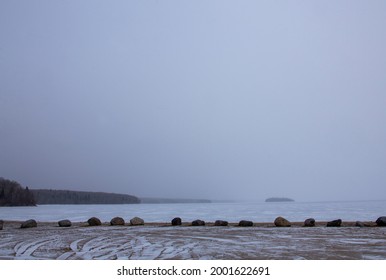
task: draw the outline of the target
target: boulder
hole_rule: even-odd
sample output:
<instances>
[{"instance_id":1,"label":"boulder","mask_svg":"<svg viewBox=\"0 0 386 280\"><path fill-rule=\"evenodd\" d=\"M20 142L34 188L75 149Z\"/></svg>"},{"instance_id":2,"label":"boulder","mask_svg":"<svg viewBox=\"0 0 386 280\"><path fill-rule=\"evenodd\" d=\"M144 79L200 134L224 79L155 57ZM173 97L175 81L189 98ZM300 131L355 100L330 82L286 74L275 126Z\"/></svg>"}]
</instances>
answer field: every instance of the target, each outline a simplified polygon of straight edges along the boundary
<instances>
[{"instance_id":1,"label":"boulder","mask_svg":"<svg viewBox=\"0 0 386 280\"><path fill-rule=\"evenodd\" d=\"M379 217L376 221L377 226L386 226L386 216L381 216L383 217Z\"/></svg>"},{"instance_id":2,"label":"boulder","mask_svg":"<svg viewBox=\"0 0 386 280\"><path fill-rule=\"evenodd\" d=\"M358 227L365 227L365 224L363 222L357 221L356 220L355 226Z\"/></svg>"},{"instance_id":3,"label":"boulder","mask_svg":"<svg viewBox=\"0 0 386 280\"><path fill-rule=\"evenodd\" d=\"M180 217L176 217L172 219L171 224L174 226L178 226L182 225L182 221Z\"/></svg>"},{"instance_id":4,"label":"boulder","mask_svg":"<svg viewBox=\"0 0 386 280\"><path fill-rule=\"evenodd\" d=\"M315 219L311 218L307 219L304 221L304 227L314 227L315 225Z\"/></svg>"},{"instance_id":5,"label":"boulder","mask_svg":"<svg viewBox=\"0 0 386 280\"><path fill-rule=\"evenodd\" d=\"M366 222L356 221L355 226L358 227L372 227L376 226L376 223L372 222Z\"/></svg>"},{"instance_id":6,"label":"boulder","mask_svg":"<svg viewBox=\"0 0 386 280\"><path fill-rule=\"evenodd\" d=\"M130 225L135 226L144 225L144 220L138 217L135 217L130 220Z\"/></svg>"},{"instance_id":7,"label":"boulder","mask_svg":"<svg viewBox=\"0 0 386 280\"><path fill-rule=\"evenodd\" d=\"M4 221L2 220L0 220L0 230L4 229L3 228Z\"/></svg>"},{"instance_id":8,"label":"boulder","mask_svg":"<svg viewBox=\"0 0 386 280\"><path fill-rule=\"evenodd\" d=\"M291 227L291 223L287 220L284 218L280 216L275 219L274 223L276 227Z\"/></svg>"},{"instance_id":9,"label":"boulder","mask_svg":"<svg viewBox=\"0 0 386 280\"><path fill-rule=\"evenodd\" d=\"M198 220L194 220L191 225L194 226L205 226L205 221L197 219Z\"/></svg>"},{"instance_id":10,"label":"boulder","mask_svg":"<svg viewBox=\"0 0 386 280\"><path fill-rule=\"evenodd\" d=\"M37 227L37 222L33 219L29 219L31 220L28 220L24 222L21 224L21 228L30 228Z\"/></svg>"},{"instance_id":11,"label":"boulder","mask_svg":"<svg viewBox=\"0 0 386 280\"><path fill-rule=\"evenodd\" d=\"M214 224L214 226L228 226L228 222L223 220L216 220Z\"/></svg>"},{"instance_id":12,"label":"boulder","mask_svg":"<svg viewBox=\"0 0 386 280\"><path fill-rule=\"evenodd\" d=\"M123 226L125 223L124 219L120 217L115 217L110 221L110 225L113 226Z\"/></svg>"},{"instance_id":13,"label":"boulder","mask_svg":"<svg viewBox=\"0 0 386 280\"><path fill-rule=\"evenodd\" d=\"M241 227L251 227L253 226L253 222L252 221L242 220L241 220L238 225Z\"/></svg>"},{"instance_id":14,"label":"boulder","mask_svg":"<svg viewBox=\"0 0 386 280\"><path fill-rule=\"evenodd\" d=\"M71 227L72 225L71 221L67 219L63 220L60 220L58 223L59 227Z\"/></svg>"},{"instance_id":15,"label":"boulder","mask_svg":"<svg viewBox=\"0 0 386 280\"><path fill-rule=\"evenodd\" d=\"M97 217L93 217L89 219L88 220L87 222L89 226L100 226L102 224L100 220L101 219L95 218Z\"/></svg>"},{"instance_id":16,"label":"boulder","mask_svg":"<svg viewBox=\"0 0 386 280\"><path fill-rule=\"evenodd\" d=\"M336 219L338 220L334 220L327 223L327 227L340 227L342 223L342 220L340 219Z\"/></svg>"}]
</instances>

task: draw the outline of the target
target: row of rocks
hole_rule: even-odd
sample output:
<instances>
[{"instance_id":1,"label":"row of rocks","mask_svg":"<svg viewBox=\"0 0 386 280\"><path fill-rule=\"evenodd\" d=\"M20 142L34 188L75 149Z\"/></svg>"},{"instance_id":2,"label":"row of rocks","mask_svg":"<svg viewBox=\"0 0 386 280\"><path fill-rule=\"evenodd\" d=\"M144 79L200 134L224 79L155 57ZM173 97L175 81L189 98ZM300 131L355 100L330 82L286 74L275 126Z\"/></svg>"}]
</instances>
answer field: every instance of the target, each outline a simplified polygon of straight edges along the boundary
<instances>
[{"instance_id":1,"label":"row of rocks","mask_svg":"<svg viewBox=\"0 0 386 280\"><path fill-rule=\"evenodd\" d=\"M277 227L291 227L291 223L285 218L279 216L275 219L274 224ZM341 219L338 219L327 222L326 227L339 227L343 224ZM313 227L317 224L314 218L309 218L304 221L303 227ZM241 220L238 224L238 226L243 227L250 227L254 225L253 221ZM386 216L381 216L376 221L377 226L386 226ZM174 226L181 225L183 221L178 216L172 220L171 224ZM193 226L205 226L205 221L199 220L195 220L190 224ZM228 222L221 220L216 220L213 226L228 226ZM372 225L358 221L357 220L355 226L362 227L367 227Z\"/></svg>"},{"instance_id":2,"label":"row of rocks","mask_svg":"<svg viewBox=\"0 0 386 280\"><path fill-rule=\"evenodd\" d=\"M275 226L280 227L290 227L291 225L291 223L289 221L282 217L277 217L274 222ZM342 220L340 219L336 219L338 220L335 220L327 222L326 226L329 227L340 227L342 224ZM314 227L316 224L316 222L314 218L309 218L305 220L303 226L306 227Z\"/></svg>"},{"instance_id":3,"label":"row of rocks","mask_svg":"<svg viewBox=\"0 0 386 280\"><path fill-rule=\"evenodd\" d=\"M289 221L282 217L277 217L274 222L275 226L280 227L289 227L292 225ZM341 219L336 219L338 220L334 220L327 222L326 226L329 227L339 227L343 224ZM304 220L304 227L314 227L316 224L315 219L311 218ZM386 226L386 216L381 216L383 217L379 217L376 221L377 226ZM357 221L354 226L361 227L368 227L372 225L363 222Z\"/></svg>"},{"instance_id":4,"label":"row of rocks","mask_svg":"<svg viewBox=\"0 0 386 280\"><path fill-rule=\"evenodd\" d=\"M275 227L291 227L291 223L286 219L282 217L277 217L274 222ZM125 220L120 217L114 217L110 222L110 226L121 226L125 225ZM21 224L20 228L32 228L37 227L37 223L35 220L31 219L26 221ZM134 226L145 225L144 220L138 217L135 217L130 220L130 226ZM91 217L87 222L89 226L99 226L103 224L97 217ZM339 227L343 224L341 219L331 221L327 222L326 227ZM315 219L311 218L305 220L303 226L306 227L314 227L316 223ZM241 220L238 224L238 226L243 227L250 227L254 225L253 221ZM375 222L377 226L386 226L386 215L378 218ZM58 222L59 227L71 227L72 225L71 221L66 219ZM171 222L172 226L178 226L182 225L182 220L180 217L173 218ZM192 221L191 226L205 226L205 221L199 219ZM228 226L229 222L222 220L216 220L213 226ZM357 221L355 226L360 227L367 227L372 225L363 222ZM0 230L3 230L4 221L0 219Z\"/></svg>"},{"instance_id":5,"label":"row of rocks","mask_svg":"<svg viewBox=\"0 0 386 280\"><path fill-rule=\"evenodd\" d=\"M37 223L35 219L30 219L21 223L21 224L20 228L24 229L25 228L32 228L37 227ZM91 217L87 222L89 226L97 226L102 225L101 220L95 217ZM120 217L116 217L111 220L110 224L114 226L119 225L124 225L125 221ZM130 220L130 225L144 225L144 220L140 218L136 217L134 217L134 218ZM59 227L70 227L72 226L72 222L70 220L66 219L64 220L60 220L58 223ZM0 230L2 230L3 229L4 221L0 219Z\"/></svg>"},{"instance_id":6,"label":"row of rocks","mask_svg":"<svg viewBox=\"0 0 386 280\"><path fill-rule=\"evenodd\" d=\"M115 218L111 219L110 224L112 226L121 226L125 225L125 220L121 217L113 217ZM100 219L96 217L90 217L92 218L88 219L87 224L90 226L98 226L102 225L102 223ZM144 225L144 220L138 217L135 217L130 220L130 225L134 226L139 225ZM61 227L69 227L72 225L70 220L62 220L58 222L60 228Z\"/></svg>"},{"instance_id":7,"label":"row of rocks","mask_svg":"<svg viewBox=\"0 0 386 280\"><path fill-rule=\"evenodd\" d=\"M115 217L110 221L110 225L113 226L121 226L125 225L125 220L121 217ZM89 226L99 226L102 224L100 220L101 219L99 219L95 217L91 217L87 222ZM143 225L144 225L144 220L138 217L135 217L130 220L130 225L134 226Z\"/></svg>"}]
</instances>

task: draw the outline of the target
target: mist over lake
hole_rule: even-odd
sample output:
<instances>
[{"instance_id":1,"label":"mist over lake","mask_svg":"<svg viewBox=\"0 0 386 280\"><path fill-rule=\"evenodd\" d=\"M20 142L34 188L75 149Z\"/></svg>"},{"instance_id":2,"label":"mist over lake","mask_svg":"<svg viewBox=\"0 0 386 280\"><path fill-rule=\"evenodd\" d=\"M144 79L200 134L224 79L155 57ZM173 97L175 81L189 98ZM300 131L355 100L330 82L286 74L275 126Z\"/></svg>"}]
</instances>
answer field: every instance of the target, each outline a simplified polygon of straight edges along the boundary
<instances>
[{"instance_id":1,"label":"mist over lake","mask_svg":"<svg viewBox=\"0 0 386 280\"><path fill-rule=\"evenodd\" d=\"M0 176L17 182L32 189L49 189L121 193L141 197L187 198L218 200L252 200L274 196L291 197L298 201L321 201L386 199L386 81L386 31L386 1L309 1L301 2L244 0L242 4L230 0L198 1L117 1L114 5L107 1L20 1L0 1Z\"/></svg>"}]
</instances>

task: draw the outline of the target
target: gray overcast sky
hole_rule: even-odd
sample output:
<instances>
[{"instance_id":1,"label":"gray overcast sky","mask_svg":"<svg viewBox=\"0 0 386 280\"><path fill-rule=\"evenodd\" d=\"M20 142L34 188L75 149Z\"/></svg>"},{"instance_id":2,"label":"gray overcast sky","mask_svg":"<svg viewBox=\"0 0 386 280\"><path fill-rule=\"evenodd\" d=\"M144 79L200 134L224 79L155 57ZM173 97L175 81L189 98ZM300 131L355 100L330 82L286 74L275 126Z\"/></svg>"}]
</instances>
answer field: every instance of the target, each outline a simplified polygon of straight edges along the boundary
<instances>
[{"instance_id":1,"label":"gray overcast sky","mask_svg":"<svg viewBox=\"0 0 386 280\"><path fill-rule=\"evenodd\" d=\"M136 196L262 200L270 196L287 196L299 200L386 199L386 1L87 1L22 1L0 0L0 176L15 180L32 188L75 189L128 193Z\"/></svg>"}]
</instances>

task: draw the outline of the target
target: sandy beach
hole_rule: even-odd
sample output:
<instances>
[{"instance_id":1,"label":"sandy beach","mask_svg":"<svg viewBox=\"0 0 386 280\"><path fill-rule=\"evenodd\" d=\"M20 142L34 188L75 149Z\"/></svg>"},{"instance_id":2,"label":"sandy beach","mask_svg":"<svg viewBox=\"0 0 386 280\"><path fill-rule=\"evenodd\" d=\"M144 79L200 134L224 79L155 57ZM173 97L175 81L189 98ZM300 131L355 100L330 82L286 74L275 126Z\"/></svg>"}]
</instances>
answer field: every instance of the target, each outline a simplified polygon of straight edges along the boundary
<instances>
[{"instance_id":1,"label":"sandy beach","mask_svg":"<svg viewBox=\"0 0 386 280\"><path fill-rule=\"evenodd\" d=\"M20 229L20 221L5 221L4 229L0 231L0 259L57 259L61 260L84 259L123 259L142 260L165 259L215 259L219 260L232 259L242 260L247 259L311 259L315 260L328 259L386 259L386 227L373 227L374 223L369 222L370 227L355 227L355 222L343 222L342 227L336 228L325 227L326 222L318 222L316 227L310 228L304 228L301 223L292 223L293 227L283 228L277 228L271 223L255 223L253 227L238 227L236 223L225 227L216 227L209 223L203 227L193 227L186 224L176 227L161 223L153 223L142 226L110 226L106 223L101 226L90 227L85 223L74 223L72 227L64 228L58 227L57 223L46 222L38 223L38 228Z\"/></svg>"}]
</instances>

